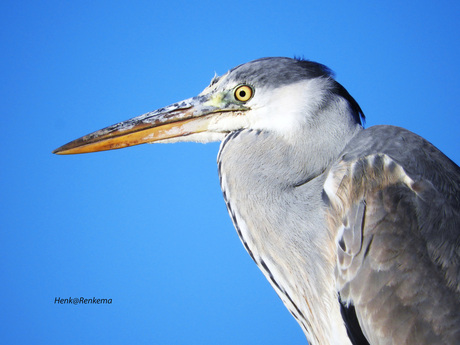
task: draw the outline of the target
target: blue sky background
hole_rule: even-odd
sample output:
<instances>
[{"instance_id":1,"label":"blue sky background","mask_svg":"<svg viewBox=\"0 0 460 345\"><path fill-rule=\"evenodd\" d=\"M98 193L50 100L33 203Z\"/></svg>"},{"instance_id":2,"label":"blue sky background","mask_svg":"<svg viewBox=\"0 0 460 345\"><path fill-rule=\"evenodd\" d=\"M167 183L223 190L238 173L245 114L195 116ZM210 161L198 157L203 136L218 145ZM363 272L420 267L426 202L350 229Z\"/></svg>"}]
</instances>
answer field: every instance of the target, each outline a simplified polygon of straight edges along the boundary
<instances>
[{"instance_id":1,"label":"blue sky background","mask_svg":"<svg viewBox=\"0 0 460 345\"><path fill-rule=\"evenodd\" d=\"M459 118L458 105L460 90L460 3L452 1L383 2L357 1L231 1L227 2L205 1L72 1L3 1L0 5L1 126L0 289L0 343L11 344L306 344L302 332L243 248L230 221L220 191L215 163L219 144L143 145L123 150L76 156L54 156L52 149L94 130L195 95L207 86L214 73L222 74L234 66L264 56L300 56L324 63L337 72L337 78L359 102L367 117L367 125L392 124L405 127L427 138L456 162L460 162ZM112 298L112 305L54 305L54 297L69 297Z\"/></svg>"}]
</instances>

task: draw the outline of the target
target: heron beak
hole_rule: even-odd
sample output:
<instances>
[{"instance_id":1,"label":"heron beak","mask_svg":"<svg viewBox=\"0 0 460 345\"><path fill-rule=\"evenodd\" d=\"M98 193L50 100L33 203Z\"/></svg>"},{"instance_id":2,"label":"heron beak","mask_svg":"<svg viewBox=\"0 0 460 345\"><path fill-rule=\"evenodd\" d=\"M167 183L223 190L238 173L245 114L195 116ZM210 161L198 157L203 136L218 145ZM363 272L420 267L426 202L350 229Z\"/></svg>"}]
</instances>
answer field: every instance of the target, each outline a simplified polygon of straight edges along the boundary
<instances>
[{"instance_id":1,"label":"heron beak","mask_svg":"<svg viewBox=\"0 0 460 345\"><path fill-rule=\"evenodd\" d=\"M208 94L197 96L145 114L123 122L107 127L70 142L53 151L56 154L76 154L118 149L131 146L184 136L197 133L208 131L210 125L215 119L216 115L238 115L245 110L243 106L232 103L225 103L221 95L217 94L212 95Z\"/></svg>"}]
</instances>

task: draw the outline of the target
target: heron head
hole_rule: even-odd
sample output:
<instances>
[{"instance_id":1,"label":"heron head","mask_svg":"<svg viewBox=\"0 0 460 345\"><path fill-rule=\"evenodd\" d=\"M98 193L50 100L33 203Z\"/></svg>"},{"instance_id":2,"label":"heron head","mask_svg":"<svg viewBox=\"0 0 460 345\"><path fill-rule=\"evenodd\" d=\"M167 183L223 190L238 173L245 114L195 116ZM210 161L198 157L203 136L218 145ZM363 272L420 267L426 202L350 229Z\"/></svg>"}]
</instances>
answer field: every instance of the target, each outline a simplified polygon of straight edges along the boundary
<instances>
[{"instance_id":1,"label":"heron head","mask_svg":"<svg viewBox=\"0 0 460 345\"><path fill-rule=\"evenodd\" d=\"M245 129L261 130L274 132L285 138L289 138L302 128L315 125L318 113L332 104L342 102L351 116L351 121L360 124L362 113L359 106L343 87L334 80L331 71L323 65L308 61L286 58L263 58L235 67L222 76L215 76L208 87L197 96L113 125L84 136L58 148L53 152L59 154L75 154L116 149L145 143L162 142L194 141L201 142L220 141L230 132Z\"/></svg>"}]
</instances>

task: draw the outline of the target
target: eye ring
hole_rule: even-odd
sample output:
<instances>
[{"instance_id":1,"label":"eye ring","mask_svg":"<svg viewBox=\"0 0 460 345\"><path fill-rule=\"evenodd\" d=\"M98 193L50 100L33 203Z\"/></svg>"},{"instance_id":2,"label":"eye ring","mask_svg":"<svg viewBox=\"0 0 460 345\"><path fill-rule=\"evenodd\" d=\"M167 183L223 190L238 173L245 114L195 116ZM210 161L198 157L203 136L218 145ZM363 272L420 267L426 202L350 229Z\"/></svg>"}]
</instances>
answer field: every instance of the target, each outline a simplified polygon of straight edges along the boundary
<instances>
[{"instance_id":1,"label":"eye ring","mask_svg":"<svg viewBox=\"0 0 460 345\"><path fill-rule=\"evenodd\" d=\"M253 89L251 86L247 85L239 85L235 90L234 95L235 99L241 102L246 102L251 99L254 93Z\"/></svg>"}]
</instances>

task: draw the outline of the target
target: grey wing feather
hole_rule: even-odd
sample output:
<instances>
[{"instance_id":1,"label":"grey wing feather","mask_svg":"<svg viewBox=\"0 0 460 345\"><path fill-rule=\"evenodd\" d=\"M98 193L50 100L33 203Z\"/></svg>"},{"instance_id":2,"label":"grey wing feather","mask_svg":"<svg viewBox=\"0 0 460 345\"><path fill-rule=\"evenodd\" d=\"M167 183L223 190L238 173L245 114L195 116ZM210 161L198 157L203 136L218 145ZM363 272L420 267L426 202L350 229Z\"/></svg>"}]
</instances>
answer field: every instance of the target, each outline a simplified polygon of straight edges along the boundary
<instances>
[{"instance_id":1,"label":"grey wing feather","mask_svg":"<svg viewBox=\"0 0 460 345\"><path fill-rule=\"evenodd\" d=\"M344 303L353 304L362 330L370 344L460 344L460 168L424 139L402 128L387 126L375 126L361 132L347 145L340 159L331 169L325 184L325 190L331 205L329 215L329 226L336 231L337 253L336 275L339 293Z\"/></svg>"}]
</instances>

